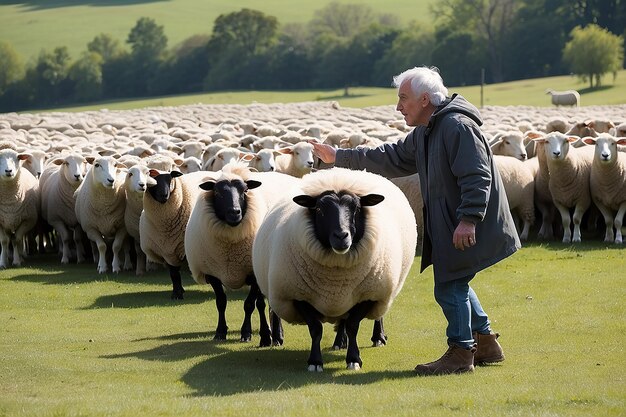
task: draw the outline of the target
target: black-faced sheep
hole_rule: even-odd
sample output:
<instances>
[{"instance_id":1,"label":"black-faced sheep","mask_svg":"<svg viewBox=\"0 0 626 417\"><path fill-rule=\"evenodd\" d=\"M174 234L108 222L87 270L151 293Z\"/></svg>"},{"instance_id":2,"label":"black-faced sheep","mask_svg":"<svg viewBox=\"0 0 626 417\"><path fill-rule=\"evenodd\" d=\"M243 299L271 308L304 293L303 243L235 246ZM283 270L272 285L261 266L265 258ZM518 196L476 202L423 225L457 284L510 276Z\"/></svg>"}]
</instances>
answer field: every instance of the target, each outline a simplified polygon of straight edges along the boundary
<instances>
[{"instance_id":1,"label":"black-faced sheep","mask_svg":"<svg viewBox=\"0 0 626 417\"><path fill-rule=\"evenodd\" d=\"M252 246L256 233L269 209L284 191L298 184L300 180L284 174L274 173L253 173L242 163L226 165L219 178L208 180L199 186L206 192L200 194L190 216L185 233L185 251L188 264L193 277L200 284L210 284L215 292L218 315L218 323L215 334L216 341L226 339L227 328L225 314L227 299L223 287L235 290L247 285L251 287L244 304L245 317L241 330L241 341L250 341L252 333L251 316L256 305L260 318L260 346L283 343L276 332L273 342L265 315L265 302L254 277L252 263Z\"/></svg>"},{"instance_id":2,"label":"black-faced sheep","mask_svg":"<svg viewBox=\"0 0 626 417\"><path fill-rule=\"evenodd\" d=\"M308 361L309 371L321 371L323 367L320 345L323 321L336 322L344 318L348 340L348 349L346 359L348 369L360 369L362 365L356 338L360 321L364 318L379 319L386 313L403 284L414 259L417 236L414 215L404 194L387 179L372 173L335 168L316 172L303 177L300 190L290 193L267 214L253 244L253 264L260 290L268 297L270 306L279 317L291 323L307 323L313 343Z\"/></svg>"}]
</instances>

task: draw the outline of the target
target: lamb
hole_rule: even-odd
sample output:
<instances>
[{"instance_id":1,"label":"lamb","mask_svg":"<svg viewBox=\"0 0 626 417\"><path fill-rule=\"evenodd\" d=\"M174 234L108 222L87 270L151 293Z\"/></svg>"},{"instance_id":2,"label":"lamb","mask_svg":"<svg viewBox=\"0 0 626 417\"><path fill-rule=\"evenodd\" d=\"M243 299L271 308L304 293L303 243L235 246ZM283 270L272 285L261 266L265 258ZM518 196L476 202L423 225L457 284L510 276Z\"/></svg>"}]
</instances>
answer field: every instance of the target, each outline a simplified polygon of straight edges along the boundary
<instances>
[{"instance_id":1,"label":"lamb","mask_svg":"<svg viewBox=\"0 0 626 417\"><path fill-rule=\"evenodd\" d=\"M276 171L301 178L306 174L310 173L313 167L314 162L313 155L313 145L306 142L301 142L286 148L277 150L282 154L276 158Z\"/></svg>"},{"instance_id":2,"label":"lamb","mask_svg":"<svg viewBox=\"0 0 626 417\"><path fill-rule=\"evenodd\" d=\"M134 241L135 250L137 259L135 271L137 276L146 273L146 254L141 250L140 241L139 225L141 213L143 210L143 197L147 186L150 168L140 163L129 168L126 174L124 184L124 188L126 200L124 215L124 225L128 234Z\"/></svg>"},{"instance_id":3,"label":"lamb","mask_svg":"<svg viewBox=\"0 0 626 417\"><path fill-rule=\"evenodd\" d=\"M255 153L245 154L242 158L243 161L247 161L249 167L259 172L271 172L275 171L276 167L275 157L276 157L282 154L276 150L268 149L262 149Z\"/></svg>"},{"instance_id":4,"label":"lamb","mask_svg":"<svg viewBox=\"0 0 626 417\"><path fill-rule=\"evenodd\" d=\"M402 286L413 261L417 239L414 215L404 194L387 179L372 173L335 168L318 171L304 177L298 191L291 191L268 213L254 240L252 260L259 287L268 298L272 310L281 318L291 323L307 323L312 340L312 344L308 364L309 371L323 371L323 365L320 346L322 335L322 321L334 322L345 318L348 338L348 349L346 359L348 369L360 369L362 364L357 343L358 325L363 318L379 319L386 313Z\"/></svg>"},{"instance_id":5,"label":"lamb","mask_svg":"<svg viewBox=\"0 0 626 417\"><path fill-rule=\"evenodd\" d=\"M44 151L33 149L34 150L23 151L30 155L23 163L23 167L28 170L38 179L41 175L44 169L46 159L47 155Z\"/></svg>"},{"instance_id":6,"label":"lamb","mask_svg":"<svg viewBox=\"0 0 626 417\"><path fill-rule=\"evenodd\" d=\"M76 252L76 259L78 263L85 262L85 253L83 245L83 231L78 222L75 211L75 192L84 179L86 172L86 163L94 161L93 157L86 158L76 152L52 159L40 177L41 199L41 211L43 219L53 227L60 239L62 253L61 264L69 264L73 242Z\"/></svg>"},{"instance_id":7,"label":"lamb","mask_svg":"<svg viewBox=\"0 0 626 417\"><path fill-rule=\"evenodd\" d=\"M27 159L30 155L26 153L19 153L12 149L7 148L0 150L0 199L0 243L1 247L0 260L0 269L8 268L9 264L10 243L13 247L12 266L21 266L24 254L24 237L37 223L40 209L39 192L39 182L30 172L21 166L21 162Z\"/></svg>"},{"instance_id":8,"label":"lamb","mask_svg":"<svg viewBox=\"0 0 626 417\"><path fill-rule=\"evenodd\" d=\"M167 265L173 286L172 299L183 299L184 290L180 273L180 268L185 259L184 233L193 205L201 191L199 185L208 178L213 178L217 173L203 171L187 174L183 174L178 171L166 172L151 169L143 202L143 210L140 217L139 232L141 249L146 255L148 261Z\"/></svg>"},{"instance_id":9,"label":"lamb","mask_svg":"<svg viewBox=\"0 0 626 417\"><path fill-rule=\"evenodd\" d=\"M524 142L524 138L521 132L509 131L496 135L490 145L492 151L494 155L502 155L516 158L522 161L526 160L528 156Z\"/></svg>"},{"instance_id":10,"label":"lamb","mask_svg":"<svg viewBox=\"0 0 626 417\"><path fill-rule=\"evenodd\" d=\"M494 155L494 161L502 179L511 212L519 217L523 223L522 231L519 235L520 240L524 241L528 239L530 228L534 223L535 219L534 190L534 177L533 173L524 162L516 158L510 156Z\"/></svg>"},{"instance_id":11,"label":"lamb","mask_svg":"<svg viewBox=\"0 0 626 417\"><path fill-rule=\"evenodd\" d=\"M616 138L606 134L602 134L597 138L585 138L584 142L589 145L595 145L595 152L590 175L590 187L592 199L601 212L604 218L606 229L604 241L619 244L623 243L623 233L622 228L624 216L626 212L626 154L617 150L618 145L626 145L626 138ZM613 238L613 225L616 229L615 238Z\"/></svg>"},{"instance_id":12,"label":"lamb","mask_svg":"<svg viewBox=\"0 0 626 417\"><path fill-rule=\"evenodd\" d=\"M272 339L265 315L265 302L254 277L252 263L252 246L255 235L268 210L285 190L297 185L301 180L284 174L276 173L254 173L243 163L226 165L218 179L210 179L199 186L204 191L198 198L191 213L185 232L184 241L186 258L193 277L198 284L211 284L215 293L218 313L218 325L215 332L215 340L226 340L227 328L225 314L227 299L223 287L235 290L247 285L251 286L244 305L245 316L241 331L241 342L251 341L252 329L250 320L256 304L261 321L260 326L261 346L269 346L273 343L282 345L282 335L277 331Z\"/></svg>"},{"instance_id":13,"label":"lamb","mask_svg":"<svg viewBox=\"0 0 626 417\"><path fill-rule=\"evenodd\" d=\"M185 174L193 172L202 171L202 161L198 158L194 156L189 156L184 158L182 163L179 167L180 171Z\"/></svg>"},{"instance_id":14,"label":"lamb","mask_svg":"<svg viewBox=\"0 0 626 417\"><path fill-rule=\"evenodd\" d=\"M545 93L550 95L552 103L557 106L562 105L573 106L580 107L580 94L574 90L556 91L549 89Z\"/></svg>"},{"instance_id":15,"label":"lamb","mask_svg":"<svg viewBox=\"0 0 626 417\"><path fill-rule=\"evenodd\" d=\"M77 220L88 237L97 246L98 254L98 264L97 269L100 274L107 272L108 268L106 257L107 251L107 240L113 237L112 250L113 254L112 269L114 273L120 272L122 268L120 264L120 253L127 235L124 223L125 201L125 193L123 187L125 172L120 170L126 167L116 161L113 157L105 156L93 160L92 165L84 180L75 192L76 199L75 210ZM125 268L130 267L130 260L126 258Z\"/></svg>"},{"instance_id":16,"label":"lamb","mask_svg":"<svg viewBox=\"0 0 626 417\"><path fill-rule=\"evenodd\" d=\"M549 174L549 187L553 201L561 216L564 233L562 241L565 243L581 241L580 223L583 215L591 204L591 197L589 187L589 179L593 153L589 151L591 147L574 148L569 144L580 139L575 136L570 136L557 132L553 132L542 138L533 139L545 144L545 152ZM571 222L569 208L575 207L573 217L574 227L573 238L570 228Z\"/></svg>"}]
</instances>

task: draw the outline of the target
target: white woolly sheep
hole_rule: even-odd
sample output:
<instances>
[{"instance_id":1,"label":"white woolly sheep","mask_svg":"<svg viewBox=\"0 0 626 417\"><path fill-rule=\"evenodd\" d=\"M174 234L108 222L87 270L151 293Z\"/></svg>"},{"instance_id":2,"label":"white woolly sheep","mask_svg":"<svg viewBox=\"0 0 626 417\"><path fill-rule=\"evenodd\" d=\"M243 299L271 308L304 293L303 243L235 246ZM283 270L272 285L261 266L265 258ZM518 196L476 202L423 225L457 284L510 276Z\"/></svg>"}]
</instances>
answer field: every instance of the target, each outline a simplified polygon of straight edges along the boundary
<instances>
[{"instance_id":1,"label":"white woolly sheep","mask_svg":"<svg viewBox=\"0 0 626 417\"><path fill-rule=\"evenodd\" d=\"M184 234L190 214L200 192L199 184L216 175L216 173L201 171L184 175L178 171L167 172L163 173L151 168L143 203L143 210L140 217L139 233L141 250L145 253L148 261L167 265L173 286L172 299L182 299L184 290L180 273L180 268L185 258Z\"/></svg>"},{"instance_id":2,"label":"white woolly sheep","mask_svg":"<svg viewBox=\"0 0 626 417\"><path fill-rule=\"evenodd\" d=\"M580 94L574 90L556 91L549 89L545 93L550 95L552 103L557 106L561 105L570 106L580 106Z\"/></svg>"},{"instance_id":3,"label":"white woolly sheep","mask_svg":"<svg viewBox=\"0 0 626 417\"><path fill-rule=\"evenodd\" d=\"M40 205L39 196L39 182L30 172L21 166L21 162L28 158L29 154L16 152L15 150L7 148L0 150L0 205L0 242L1 246L0 261L0 269L8 268L9 264L9 257L10 243L13 247L13 255L12 266L18 266L22 264L24 253L24 237L37 223Z\"/></svg>"},{"instance_id":4,"label":"white woolly sheep","mask_svg":"<svg viewBox=\"0 0 626 417\"><path fill-rule=\"evenodd\" d=\"M589 180L591 165L593 157L593 148L588 147L578 148L571 147L570 143L580 139L575 136L567 136L559 132L553 132L542 138L533 140L546 144L544 148L549 174L549 187L553 201L561 216L564 233L562 243L577 242L581 241L580 223L583 215L591 204L591 197L589 187ZM570 228L571 222L569 209L575 207L573 218L574 227L573 236Z\"/></svg>"},{"instance_id":5,"label":"white woolly sheep","mask_svg":"<svg viewBox=\"0 0 626 417\"><path fill-rule=\"evenodd\" d=\"M182 164L180 164L179 168L182 173L187 174L193 172L202 171L202 161L198 158L194 156L189 156L184 158Z\"/></svg>"},{"instance_id":6,"label":"white woolly sheep","mask_svg":"<svg viewBox=\"0 0 626 417\"><path fill-rule=\"evenodd\" d=\"M622 229L624 216L626 212L626 154L618 152L617 145L626 145L626 138L616 138L606 134L602 134L597 138L584 138L585 143L589 145L595 145L595 152L590 175L590 187L592 199L603 215L606 228L604 242L614 242L619 244L623 242L623 233ZM613 226L615 226L615 239L613 233Z\"/></svg>"},{"instance_id":7,"label":"white woolly sheep","mask_svg":"<svg viewBox=\"0 0 626 417\"><path fill-rule=\"evenodd\" d=\"M413 211L416 223L418 240L418 246L420 246L424 233L423 206L423 201L421 193L419 178L419 174L418 173L402 177L390 178L390 181L396 185L405 195Z\"/></svg>"},{"instance_id":8,"label":"white woolly sheep","mask_svg":"<svg viewBox=\"0 0 626 417\"><path fill-rule=\"evenodd\" d=\"M76 199L75 210L77 220L88 237L97 246L98 254L98 273L104 273L108 271L107 258L107 240L113 239L111 248L113 253L112 270L115 274L123 269L120 262L120 253L127 235L124 223L125 202L126 198L123 186L126 167L116 161L113 157L107 156L94 159L84 180L75 192ZM126 258L124 268L131 268L130 260Z\"/></svg>"},{"instance_id":9,"label":"white woolly sheep","mask_svg":"<svg viewBox=\"0 0 626 417\"><path fill-rule=\"evenodd\" d=\"M147 186L150 168L141 164L136 164L128 169L125 177L124 186L126 201L124 215L124 223L127 233L134 241L135 250L137 259L136 264L136 275L143 275L146 271L146 254L141 250L140 241L139 225L141 213L143 210L143 196L146 190Z\"/></svg>"},{"instance_id":10,"label":"white woolly sheep","mask_svg":"<svg viewBox=\"0 0 626 417\"><path fill-rule=\"evenodd\" d=\"M275 158L282 154L276 150L266 149L262 149L255 153L245 154L242 158L243 161L247 161L250 168L259 172L272 172L276 170L276 165Z\"/></svg>"},{"instance_id":11,"label":"white woolly sheep","mask_svg":"<svg viewBox=\"0 0 626 417\"><path fill-rule=\"evenodd\" d=\"M76 216L75 209L76 200L75 195L76 190L83 181L87 170L86 166L89 161L93 162L93 157L87 159L81 155L74 153L52 159L40 177L41 197L41 211L43 219L53 227L60 239L59 244L62 251L61 263L66 264L70 262L73 243L76 254L77 263L85 262L85 251L83 245L83 231Z\"/></svg>"},{"instance_id":12,"label":"white woolly sheep","mask_svg":"<svg viewBox=\"0 0 626 417\"><path fill-rule=\"evenodd\" d=\"M417 236L414 215L404 194L383 177L368 172L334 168L319 171L303 177L300 191L292 191L268 213L256 236L253 246L253 267L260 289L268 298L272 310L281 318L291 323L307 323L312 341L308 365L309 371L321 371L323 367L320 345L322 334L322 321L337 321L345 318L348 338L348 351L346 357L348 369L360 369L362 364L357 343L358 325L363 318L379 319L386 313L402 286L414 259Z\"/></svg>"},{"instance_id":13,"label":"white woolly sheep","mask_svg":"<svg viewBox=\"0 0 626 417\"><path fill-rule=\"evenodd\" d=\"M300 142L287 148L283 148L278 150L282 155L276 157L276 171L300 178L311 172L314 163L313 152L313 145L306 142Z\"/></svg>"},{"instance_id":14,"label":"white woolly sheep","mask_svg":"<svg viewBox=\"0 0 626 417\"><path fill-rule=\"evenodd\" d=\"M496 134L490 144L493 155L501 155L513 157L521 161L527 160L528 155L526 149L525 150L524 138L521 132L510 131L506 132L501 132L500 134Z\"/></svg>"},{"instance_id":15,"label":"white woolly sheep","mask_svg":"<svg viewBox=\"0 0 626 417\"><path fill-rule=\"evenodd\" d=\"M534 190L534 177L533 173L524 162L512 156L494 155L494 161L502 180L506 194L510 210L513 215L517 215L523 222L522 232L519 235L520 240L524 241L528 239L530 228L534 223L535 219Z\"/></svg>"},{"instance_id":16,"label":"white woolly sheep","mask_svg":"<svg viewBox=\"0 0 626 417\"><path fill-rule=\"evenodd\" d=\"M214 157L210 159L204 168L207 171L217 171L221 170L224 166L230 163L236 162L247 153L235 148L224 148L217 151Z\"/></svg>"},{"instance_id":17,"label":"white woolly sheep","mask_svg":"<svg viewBox=\"0 0 626 417\"><path fill-rule=\"evenodd\" d=\"M241 330L241 341L250 341L252 336L251 317L256 304L260 318L260 346L268 346L273 344L265 314L265 302L254 277L252 263L252 245L257 231L267 212L286 190L297 185L301 180L284 174L276 173L254 173L243 163L226 165L218 179L210 179L199 186L205 192L200 194L191 213L185 232L184 242L187 261L192 275L198 284L211 284L215 294L218 313L218 323L215 333L215 340L226 340L227 328L225 314L227 298L223 287L235 290L247 285L251 287L244 304L245 317ZM282 335L276 330L274 344L282 344Z\"/></svg>"}]
</instances>

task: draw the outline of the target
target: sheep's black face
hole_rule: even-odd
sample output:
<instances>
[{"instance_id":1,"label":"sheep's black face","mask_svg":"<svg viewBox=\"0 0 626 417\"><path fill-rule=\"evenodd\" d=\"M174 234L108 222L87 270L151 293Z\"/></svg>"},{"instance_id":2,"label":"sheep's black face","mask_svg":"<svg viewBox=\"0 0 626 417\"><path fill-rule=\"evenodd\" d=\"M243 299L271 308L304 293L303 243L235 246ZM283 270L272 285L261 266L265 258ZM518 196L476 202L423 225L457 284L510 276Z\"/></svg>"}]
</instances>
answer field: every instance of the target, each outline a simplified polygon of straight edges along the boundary
<instances>
[{"instance_id":1,"label":"sheep's black face","mask_svg":"<svg viewBox=\"0 0 626 417\"><path fill-rule=\"evenodd\" d=\"M147 190L154 200L164 205L168 200L170 196L173 177L170 173L163 173L165 174L160 174L153 178L156 180L156 185L149 187Z\"/></svg>"},{"instance_id":2,"label":"sheep's black face","mask_svg":"<svg viewBox=\"0 0 626 417\"><path fill-rule=\"evenodd\" d=\"M201 185L201 188L208 191L213 190L213 206L216 217L230 226L234 227L240 224L246 214L248 205L247 200L247 191L262 185L256 181L245 181L238 179L234 180L224 180L216 182L209 181Z\"/></svg>"},{"instance_id":3,"label":"sheep's black face","mask_svg":"<svg viewBox=\"0 0 626 417\"><path fill-rule=\"evenodd\" d=\"M328 190L317 197L313 197L304 195L295 197L294 202L311 210L315 233L317 238L323 246L328 248L339 254L345 254L360 241L363 236L365 228L365 213L361 207L375 205L382 201L385 197L374 194L370 194L361 198L350 192L336 193Z\"/></svg>"}]
</instances>

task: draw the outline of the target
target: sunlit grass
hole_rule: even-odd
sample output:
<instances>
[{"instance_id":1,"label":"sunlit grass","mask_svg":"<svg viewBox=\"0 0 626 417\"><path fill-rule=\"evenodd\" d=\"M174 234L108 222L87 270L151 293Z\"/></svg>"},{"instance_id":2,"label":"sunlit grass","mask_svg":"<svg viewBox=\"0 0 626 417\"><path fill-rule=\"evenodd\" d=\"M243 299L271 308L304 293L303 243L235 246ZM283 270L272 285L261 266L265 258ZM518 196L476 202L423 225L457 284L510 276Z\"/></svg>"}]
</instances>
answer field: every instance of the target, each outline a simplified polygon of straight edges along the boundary
<instances>
[{"instance_id":1,"label":"sunlit grass","mask_svg":"<svg viewBox=\"0 0 626 417\"><path fill-rule=\"evenodd\" d=\"M258 336L249 345L238 342L244 292L229 292L228 319L230 330L227 342L212 341L216 320L214 298L208 286L197 286L185 272L185 301L171 301L169 279L164 271L137 278L132 273L97 275L95 264L62 267L53 254L27 260L30 267L0 271L0 415L165 415L188 416L203 414L218 415L376 415L585 416L596 415L617 416L626 413L625 349L626 249L593 242L575 246L556 244L530 244L512 257L479 274L473 284L498 333L507 358L502 365L478 368L473 375L417 378L410 372L417 363L437 358L445 350L444 319L432 296L432 272L418 275L419 258L385 320L389 343L383 348L370 348L371 321L362 322L359 338L365 368L357 373L345 370L345 353L330 350L333 338L332 326L326 324L322 343L326 370L318 375L305 371L310 340L306 326L285 325L286 344L279 348L257 348ZM256 315L252 327L258 331Z\"/></svg>"}]
</instances>

